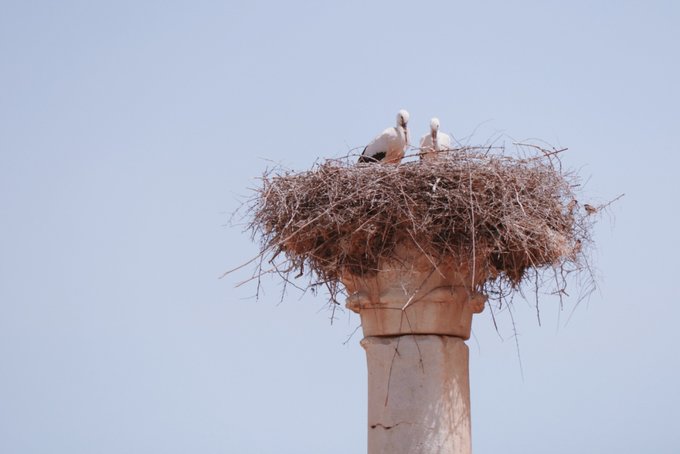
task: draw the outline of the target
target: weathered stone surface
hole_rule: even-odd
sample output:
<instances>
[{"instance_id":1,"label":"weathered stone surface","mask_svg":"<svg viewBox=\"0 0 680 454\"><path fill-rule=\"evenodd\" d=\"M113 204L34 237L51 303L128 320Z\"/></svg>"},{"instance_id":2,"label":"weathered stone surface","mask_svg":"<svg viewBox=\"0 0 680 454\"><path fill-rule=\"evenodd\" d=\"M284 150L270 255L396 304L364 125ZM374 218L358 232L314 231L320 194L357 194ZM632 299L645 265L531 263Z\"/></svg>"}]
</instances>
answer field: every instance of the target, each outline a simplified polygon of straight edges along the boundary
<instances>
[{"instance_id":1,"label":"weathered stone surface","mask_svg":"<svg viewBox=\"0 0 680 454\"><path fill-rule=\"evenodd\" d=\"M420 335L408 335L393 337L366 337L361 343L366 351L368 366L368 454L374 454L469 454L471 450L468 356L468 348L462 339L448 336Z\"/></svg>"},{"instance_id":2,"label":"weathered stone surface","mask_svg":"<svg viewBox=\"0 0 680 454\"><path fill-rule=\"evenodd\" d=\"M366 351L368 366L368 454L469 454L471 450L468 348L464 341L470 337L472 315L483 310L486 298L473 290L486 278L475 273L474 266L469 263L457 263L452 259L439 262L424 254L414 246L402 245L393 256L382 261L376 273L360 276L348 274L342 278L349 294L347 307L360 314L364 336L362 344Z\"/></svg>"},{"instance_id":3,"label":"weathered stone surface","mask_svg":"<svg viewBox=\"0 0 680 454\"><path fill-rule=\"evenodd\" d=\"M473 281L478 281L482 277L474 278L468 264L456 264L451 260L444 262L437 262L431 257L424 255L417 248L404 246L398 249L393 257L382 262L378 272L369 276L344 275L343 282L349 293L347 307L360 314L364 336L387 336L405 334L439 334L469 339L472 315L483 310L486 298L473 290Z\"/></svg>"}]
</instances>

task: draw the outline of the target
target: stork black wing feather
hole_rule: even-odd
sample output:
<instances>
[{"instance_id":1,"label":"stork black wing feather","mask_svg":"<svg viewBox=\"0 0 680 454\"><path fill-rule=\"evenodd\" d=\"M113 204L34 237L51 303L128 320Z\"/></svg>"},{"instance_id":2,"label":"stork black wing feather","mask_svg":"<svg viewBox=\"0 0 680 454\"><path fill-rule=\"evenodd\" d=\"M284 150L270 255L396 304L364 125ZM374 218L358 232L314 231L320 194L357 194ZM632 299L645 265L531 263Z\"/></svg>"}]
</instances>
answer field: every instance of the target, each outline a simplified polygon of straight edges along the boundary
<instances>
[{"instance_id":1,"label":"stork black wing feather","mask_svg":"<svg viewBox=\"0 0 680 454\"><path fill-rule=\"evenodd\" d=\"M386 155L386 152L382 151L370 156L369 156L362 154L359 158L358 162L361 163L371 163L380 161L384 159Z\"/></svg>"}]
</instances>

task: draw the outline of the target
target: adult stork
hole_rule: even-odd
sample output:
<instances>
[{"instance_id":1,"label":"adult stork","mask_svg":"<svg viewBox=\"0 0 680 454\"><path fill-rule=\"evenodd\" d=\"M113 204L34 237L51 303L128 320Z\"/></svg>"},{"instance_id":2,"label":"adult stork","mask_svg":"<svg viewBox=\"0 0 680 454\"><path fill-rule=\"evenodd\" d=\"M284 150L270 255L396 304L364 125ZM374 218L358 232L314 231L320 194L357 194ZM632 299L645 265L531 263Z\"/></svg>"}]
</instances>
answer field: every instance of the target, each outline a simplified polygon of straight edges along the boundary
<instances>
[{"instance_id":1,"label":"adult stork","mask_svg":"<svg viewBox=\"0 0 680 454\"><path fill-rule=\"evenodd\" d=\"M451 137L445 133L439 132L440 123L438 118L432 118L430 122L430 133L423 136L420 141L420 148L419 155L422 160L432 160L436 159L441 155L440 151L451 149Z\"/></svg>"},{"instance_id":2,"label":"adult stork","mask_svg":"<svg viewBox=\"0 0 680 454\"><path fill-rule=\"evenodd\" d=\"M402 109L397 113L397 123L395 127L388 128L376 137L366 146L358 160L359 163L377 162L398 164L404 156L405 152L405 148L409 145L409 141L407 125L409 118L409 113Z\"/></svg>"}]
</instances>

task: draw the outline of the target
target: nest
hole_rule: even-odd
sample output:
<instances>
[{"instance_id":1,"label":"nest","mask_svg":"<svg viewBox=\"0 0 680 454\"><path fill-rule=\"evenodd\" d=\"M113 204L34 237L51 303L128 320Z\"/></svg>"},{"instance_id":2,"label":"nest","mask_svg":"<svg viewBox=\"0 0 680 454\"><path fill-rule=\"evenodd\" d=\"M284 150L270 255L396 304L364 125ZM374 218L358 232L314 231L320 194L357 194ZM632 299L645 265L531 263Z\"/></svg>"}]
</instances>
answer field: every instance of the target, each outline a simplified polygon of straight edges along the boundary
<instances>
[{"instance_id":1,"label":"nest","mask_svg":"<svg viewBox=\"0 0 680 454\"><path fill-rule=\"evenodd\" d=\"M288 282L307 274L310 286L327 285L333 303L342 291L341 277L347 273L363 276L378 272L382 259L389 258L399 244L410 242L435 259L471 260L480 278L475 285L493 299L502 299L529 280L538 288L542 282L551 282L553 293L565 294L566 278L571 272L589 269L584 249L590 242L592 206L587 210L576 201L575 191L579 184L576 174L563 171L555 150L540 149L528 155L512 157L492 149L467 147L450 151L439 160L406 162L399 165L357 164L348 160L330 160L315 164L311 170L296 173L278 168L268 170L254 196L248 203L251 233L262 242L256 276L270 272L278 273ZM550 279L543 279L542 271L550 271Z\"/></svg>"}]
</instances>

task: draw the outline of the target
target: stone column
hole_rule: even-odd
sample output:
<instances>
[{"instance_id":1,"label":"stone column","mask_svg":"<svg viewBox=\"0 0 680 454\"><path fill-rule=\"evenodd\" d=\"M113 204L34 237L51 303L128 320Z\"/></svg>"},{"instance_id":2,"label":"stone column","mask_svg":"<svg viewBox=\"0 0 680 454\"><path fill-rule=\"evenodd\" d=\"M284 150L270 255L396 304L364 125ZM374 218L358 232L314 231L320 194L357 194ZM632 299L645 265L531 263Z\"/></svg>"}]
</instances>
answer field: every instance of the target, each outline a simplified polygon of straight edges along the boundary
<instances>
[{"instance_id":1,"label":"stone column","mask_svg":"<svg viewBox=\"0 0 680 454\"><path fill-rule=\"evenodd\" d=\"M378 272L364 276L345 275L343 281L349 293L347 307L361 315L364 338L361 343L366 351L368 367L368 454L470 454L471 446L468 348L464 341L470 337L472 314L483 310L485 297L470 290L480 279L472 278L469 265L435 261L415 248L405 246L398 249L391 259L380 264Z\"/></svg>"}]
</instances>

